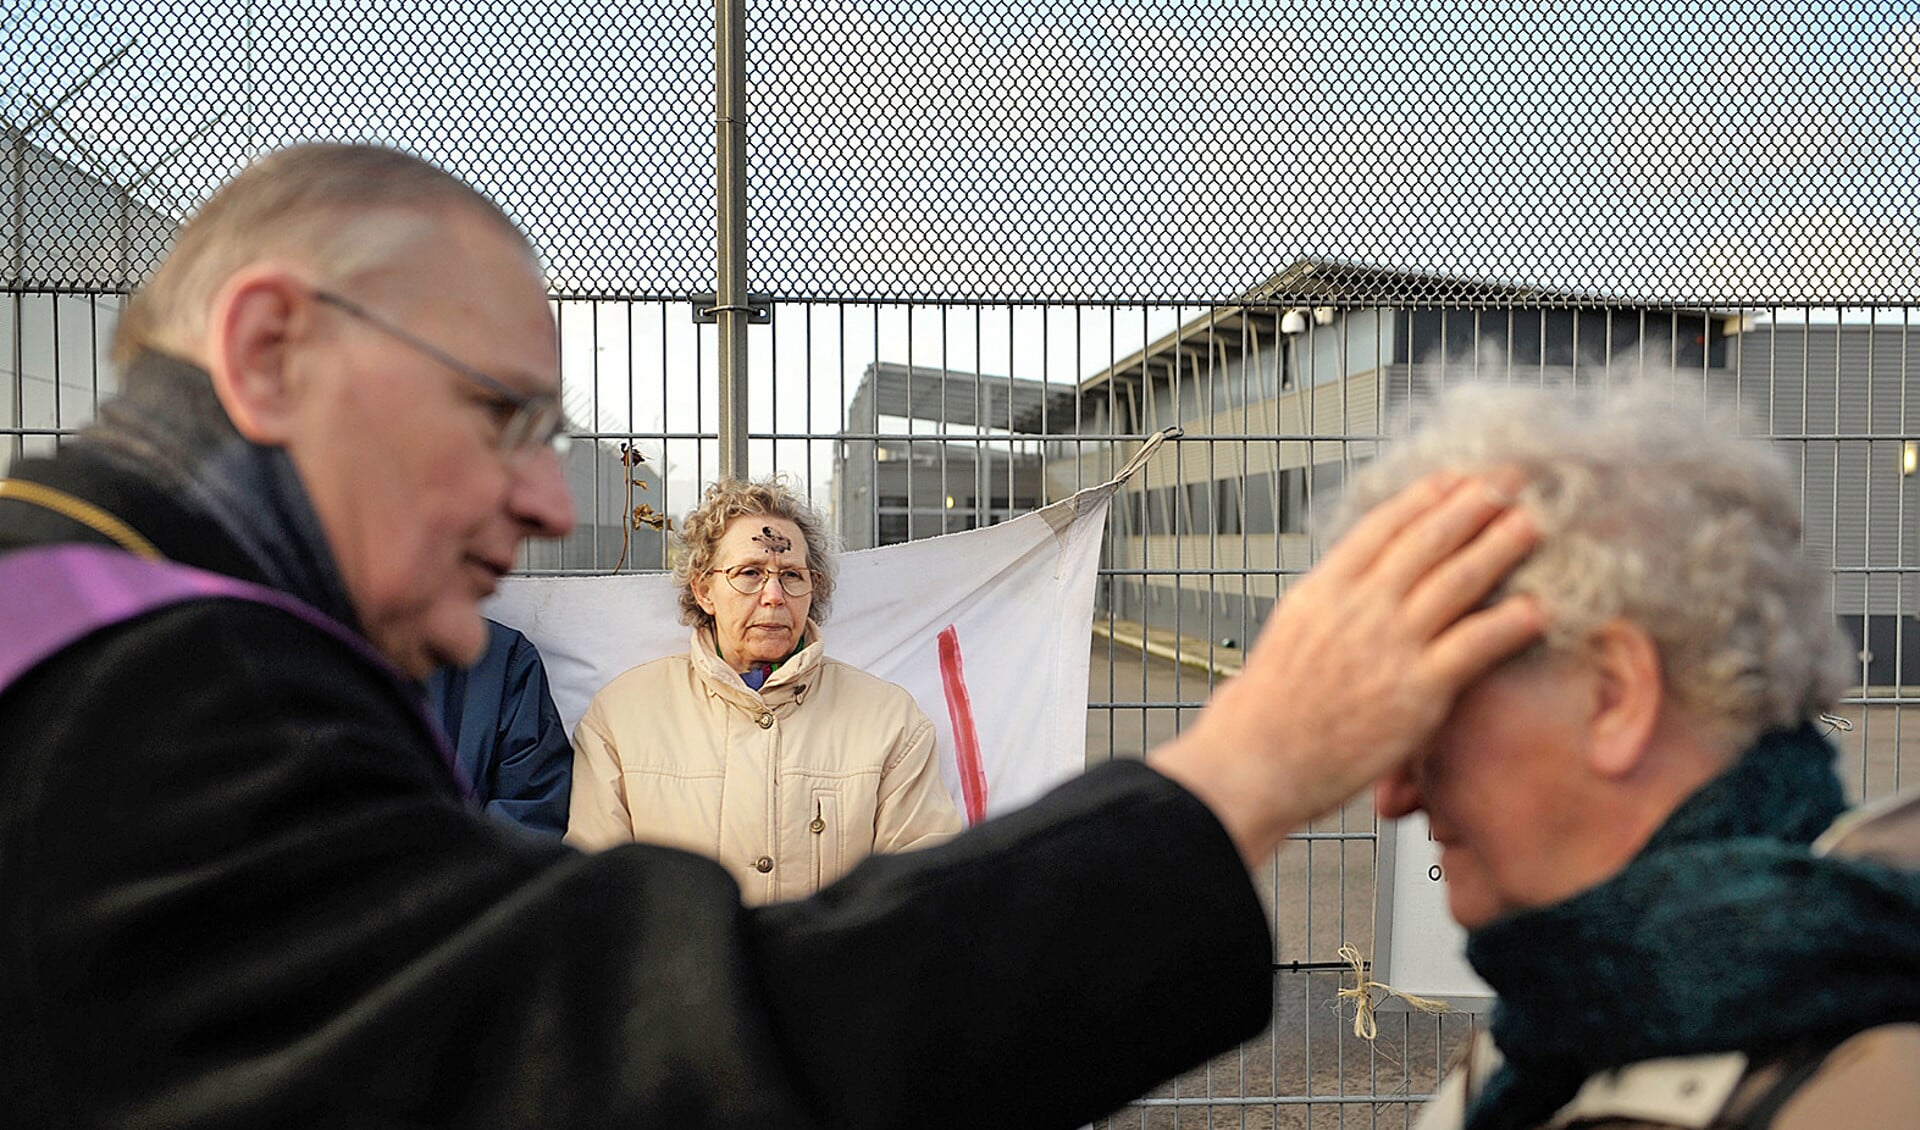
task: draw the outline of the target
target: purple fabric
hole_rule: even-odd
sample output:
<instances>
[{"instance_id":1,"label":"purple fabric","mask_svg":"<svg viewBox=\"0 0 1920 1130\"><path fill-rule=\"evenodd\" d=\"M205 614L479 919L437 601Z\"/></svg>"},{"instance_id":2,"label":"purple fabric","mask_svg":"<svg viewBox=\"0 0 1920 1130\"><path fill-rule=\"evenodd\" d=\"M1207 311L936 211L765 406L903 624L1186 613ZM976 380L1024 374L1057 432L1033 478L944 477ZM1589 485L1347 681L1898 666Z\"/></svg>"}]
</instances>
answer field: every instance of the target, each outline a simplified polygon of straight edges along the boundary
<instances>
[{"instance_id":1,"label":"purple fabric","mask_svg":"<svg viewBox=\"0 0 1920 1130\"><path fill-rule=\"evenodd\" d=\"M751 689L760 690L775 668L774 664L763 662L755 662L750 664L748 671L741 674L742 681Z\"/></svg>"},{"instance_id":2,"label":"purple fabric","mask_svg":"<svg viewBox=\"0 0 1920 1130\"><path fill-rule=\"evenodd\" d=\"M471 797L471 787L457 767L451 750L406 677L359 636L300 600L273 589L175 563L142 559L117 549L85 544L67 544L16 551L0 559L0 692L36 666L94 632L167 606L192 600L217 598L247 600L279 608L344 642L398 685L410 701L415 701L434 738L438 754L457 781L463 795Z\"/></svg>"}]
</instances>

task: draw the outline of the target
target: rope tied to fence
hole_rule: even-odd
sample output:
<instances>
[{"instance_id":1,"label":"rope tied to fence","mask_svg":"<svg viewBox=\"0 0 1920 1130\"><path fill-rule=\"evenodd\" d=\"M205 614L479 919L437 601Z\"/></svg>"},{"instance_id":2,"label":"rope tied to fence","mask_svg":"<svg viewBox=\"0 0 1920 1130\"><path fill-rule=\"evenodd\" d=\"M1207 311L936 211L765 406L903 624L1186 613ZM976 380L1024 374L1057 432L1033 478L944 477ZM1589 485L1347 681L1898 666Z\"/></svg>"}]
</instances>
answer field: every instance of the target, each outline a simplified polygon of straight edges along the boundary
<instances>
[{"instance_id":1,"label":"rope tied to fence","mask_svg":"<svg viewBox=\"0 0 1920 1130\"><path fill-rule=\"evenodd\" d=\"M1387 996L1400 998L1417 1011L1432 1015L1444 1014L1451 1010L1446 1002L1404 992L1384 983L1372 980L1367 973L1366 963L1357 948L1350 944L1342 944L1337 955L1348 964L1356 980L1353 986L1339 988L1336 999L1355 1003L1354 1032L1357 1037L1373 1042L1377 1034L1374 991L1378 990Z\"/></svg>"}]
</instances>

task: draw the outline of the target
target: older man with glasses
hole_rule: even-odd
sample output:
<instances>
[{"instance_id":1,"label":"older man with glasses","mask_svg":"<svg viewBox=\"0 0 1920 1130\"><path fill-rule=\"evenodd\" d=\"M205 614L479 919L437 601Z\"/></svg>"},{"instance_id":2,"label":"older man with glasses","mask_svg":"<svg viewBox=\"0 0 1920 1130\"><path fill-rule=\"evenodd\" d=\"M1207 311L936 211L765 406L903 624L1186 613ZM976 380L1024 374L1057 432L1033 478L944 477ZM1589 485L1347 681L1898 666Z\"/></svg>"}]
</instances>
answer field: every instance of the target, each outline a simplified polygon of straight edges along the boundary
<instances>
[{"instance_id":1,"label":"older man with glasses","mask_svg":"<svg viewBox=\"0 0 1920 1130\"><path fill-rule=\"evenodd\" d=\"M778 480L716 482L678 527L683 550L676 566L682 620L692 628L688 653L646 662L618 676L596 695L575 731L575 764L567 839L586 850L635 841L665 844L704 854L727 867L749 904L809 897L872 853L925 847L957 834L963 823L940 778L932 725L905 690L826 655L821 627L830 609L836 570L826 526L804 499Z\"/></svg>"},{"instance_id":2,"label":"older man with glasses","mask_svg":"<svg viewBox=\"0 0 1920 1130\"><path fill-rule=\"evenodd\" d=\"M0 484L0 1101L7 1125L46 1127L1074 1127L1259 1030L1270 1016L1272 937L1247 868L1417 748L1462 686L1540 633L1542 614L1526 597L1480 603L1534 540L1528 520L1510 509L1513 476L1434 477L1375 510L1279 606L1244 668L1150 762L1108 765L1011 814L920 852L873 856L813 899L748 908L722 866L651 844L586 854L501 827L472 808L423 709L418 680L440 664L472 662L488 637L479 609L527 537L562 534L572 517L553 443L561 437L556 327L532 249L494 204L443 172L391 149L329 145L288 149L255 163L205 204L118 326L124 395L53 458L25 462ZM820 578L762 531L763 558L727 557L710 592L779 601Z\"/></svg>"}]
</instances>

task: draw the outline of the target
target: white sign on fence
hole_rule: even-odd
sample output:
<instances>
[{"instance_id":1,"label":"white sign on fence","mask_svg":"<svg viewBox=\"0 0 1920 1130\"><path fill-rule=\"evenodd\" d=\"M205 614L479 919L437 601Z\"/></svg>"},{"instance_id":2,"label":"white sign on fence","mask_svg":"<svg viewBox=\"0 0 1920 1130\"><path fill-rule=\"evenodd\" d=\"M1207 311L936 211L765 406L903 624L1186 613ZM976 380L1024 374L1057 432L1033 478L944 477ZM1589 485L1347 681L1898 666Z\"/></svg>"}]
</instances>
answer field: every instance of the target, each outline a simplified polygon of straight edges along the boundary
<instances>
[{"instance_id":1,"label":"white sign on fence","mask_svg":"<svg viewBox=\"0 0 1920 1130\"><path fill-rule=\"evenodd\" d=\"M1458 1011L1482 1011L1490 1007L1495 994L1473 971L1464 958L1465 933L1450 915L1438 844L1431 839L1424 815L1416 813L1396 821L1381 821L1378 844L1377 891L1372 979L1400 991L1443 1001ZM1391 996L1377 1006L1384 1012L1408 1007Z\"/></svg>"}]
</instances>

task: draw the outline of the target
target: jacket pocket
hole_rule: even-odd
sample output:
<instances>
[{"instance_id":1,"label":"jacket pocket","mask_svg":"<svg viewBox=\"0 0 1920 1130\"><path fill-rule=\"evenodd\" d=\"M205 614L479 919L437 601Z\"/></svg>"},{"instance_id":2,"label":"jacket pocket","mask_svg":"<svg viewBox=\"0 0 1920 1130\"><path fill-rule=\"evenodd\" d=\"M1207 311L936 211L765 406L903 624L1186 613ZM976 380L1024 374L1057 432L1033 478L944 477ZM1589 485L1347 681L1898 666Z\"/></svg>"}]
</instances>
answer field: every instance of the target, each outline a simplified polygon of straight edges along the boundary
<instances>
[{"instance_id":1,"label":"jacket pocket","mask_svg":"<svg viewBox=\"0 0 1920 1130\"><path fill-rule=\"evenodd\" d=\"M817 789L813 793L813 811L808 828L812 844L812 891L816 893L843 874L842 853L844 832L840 799L834 791Z\"/></svg>"}]
</instances>

